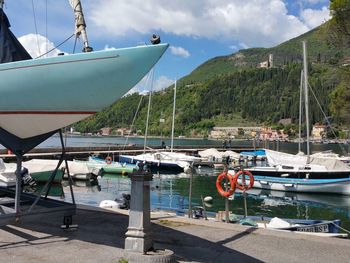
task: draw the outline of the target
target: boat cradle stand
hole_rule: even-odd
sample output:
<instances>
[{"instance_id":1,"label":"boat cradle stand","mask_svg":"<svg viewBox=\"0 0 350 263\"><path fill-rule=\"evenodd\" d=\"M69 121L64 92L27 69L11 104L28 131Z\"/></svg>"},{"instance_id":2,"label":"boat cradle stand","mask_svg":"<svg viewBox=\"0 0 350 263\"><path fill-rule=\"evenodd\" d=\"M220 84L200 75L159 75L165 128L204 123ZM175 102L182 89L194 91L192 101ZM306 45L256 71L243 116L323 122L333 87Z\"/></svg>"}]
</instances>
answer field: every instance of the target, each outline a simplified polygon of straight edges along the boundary
<instances>
[{"instance_id":1,"label":"boat cradle stand","mask_svg":"<svg viewBox=\"0 0 350 263\"><path fill-rule=\"evenodd\" d=\"M15 190L0 187L0 226L17 223L26 218L39 217L49 213L64 217L63 218L63 228L69 228L72 223L72 216L76 214L76 207L72 184L72 179L70 175L64 147L63 138L61 130L57 130L41 135L23 139L12 134L1 128L0 129L0 143L15 154L17 162L16 175L16 186ZM62 150L61 156L57 165L46 184L38 194L22 193L22 176L21 178L22 163L24 154L28 152L57 132L59 133L61 142ZM72 199L72 203L69 203L52 199L47 197L56 174L63 161L65 161L65 166L67 170L71 195Z\"/></svg>"}]
</instances>

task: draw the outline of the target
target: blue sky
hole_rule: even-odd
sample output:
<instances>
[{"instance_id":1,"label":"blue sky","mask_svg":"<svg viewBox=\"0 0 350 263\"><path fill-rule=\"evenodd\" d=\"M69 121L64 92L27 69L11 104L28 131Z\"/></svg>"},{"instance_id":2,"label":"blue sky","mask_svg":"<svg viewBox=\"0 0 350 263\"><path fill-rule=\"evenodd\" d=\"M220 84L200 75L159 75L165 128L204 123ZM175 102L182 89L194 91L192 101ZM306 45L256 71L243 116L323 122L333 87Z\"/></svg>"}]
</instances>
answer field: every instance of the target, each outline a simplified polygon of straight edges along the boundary
<instances>
[{"instance_id":1,"label":"blue sky","mask_svg":"<svg viewBox=\"0 0 350 263\"><path fill-rule=\"evenodd\" d=\"M155 71L155 89L165 88L173 83L175 78L182 78L208 59L218 56L227 55L248 47L271 47L310 30L329 19L329 0L176 0L169 1L159 0L82 0L90 44L95 50L133 46L148 43L152 33L160 34L163 43L168 42L171 46L157 65ZM13 32L34 57L41 53L46 49L59 44L74 32L74 16L68 0L6 0L4 9L10 20ZM72 53L74 44L73 40L60 47L60 51ZM145 89L143 80L135 89L141 91ZM82 44L78 43L77 51L81 50ZM32 2L34 2L35 15L34 19ZM51 55L57 55L57 51Z\"/></svg>"}]
</instances>

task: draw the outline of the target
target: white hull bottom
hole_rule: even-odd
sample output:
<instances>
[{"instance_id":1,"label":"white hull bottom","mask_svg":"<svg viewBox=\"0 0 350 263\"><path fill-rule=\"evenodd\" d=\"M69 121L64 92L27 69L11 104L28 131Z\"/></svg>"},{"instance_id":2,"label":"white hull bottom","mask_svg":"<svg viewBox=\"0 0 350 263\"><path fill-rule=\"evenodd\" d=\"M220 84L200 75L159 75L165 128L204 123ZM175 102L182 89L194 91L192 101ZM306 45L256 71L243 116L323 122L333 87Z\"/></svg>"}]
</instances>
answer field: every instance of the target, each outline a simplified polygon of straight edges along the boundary
<instances>
[{"instance_id":1,"label":"white hull bottom","mask_svg":"<svg viewBox=\"0 0 350 263\"><path fill-rule=\"evenodd\" d=\"M346 195L350 195L350 179L342 181L336 182L312 183L308 182L304 183L300 181L280 182L276 182L271 180L255 178L253 187L256 188L269 190L282 191L290 192L317 193L339 194ZM241 180L237 181L241 184Z\"/></svg>"},{"instance_id":2,"label":"white hull bottom","mask_svg":"<svg viewBox=\"0 0 350 263\"><path fill-rule=\"evenodd\" d=\"M66 113L33 113L0 114L0 126L8 132L22 139L31 137L35 136L39 134L44 134L61 128L67 126L71 124L79 121L93 114L94 113Z\"/></svg>"}]
</instances>

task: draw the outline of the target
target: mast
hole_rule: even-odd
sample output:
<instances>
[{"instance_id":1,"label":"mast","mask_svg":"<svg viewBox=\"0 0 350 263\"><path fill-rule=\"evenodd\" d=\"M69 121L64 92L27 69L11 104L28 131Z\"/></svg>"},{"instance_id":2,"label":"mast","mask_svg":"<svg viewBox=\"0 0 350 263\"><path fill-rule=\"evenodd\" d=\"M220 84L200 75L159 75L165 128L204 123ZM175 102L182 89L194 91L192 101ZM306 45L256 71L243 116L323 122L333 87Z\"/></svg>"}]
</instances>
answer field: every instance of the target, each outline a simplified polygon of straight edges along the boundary
<instances>
[{"instance_id":1,"label":"mast","mask_svg":"<svg viewBox=\"0 0 350 263\"><path fill-rule=\"evenodd\" d=\"M176 101L176 91L177 81L175 78L174 93L173 110L172 126L171 143L171 152L173 152L173 148L174 136L174 131L175 117Z\"/></svg>"},{"instance_id":2,"label":"mast","mask_svg":"<svg viewBox=\"0 0 350 263\"><path fill-rule=\"evenodd\" d=\"M86 25L83 13L82 6L80 0L69 0L71 6L72 6L74 13L75 17L76 31L75 33L77 37L81 35L83 40L84 45L83 52L90 52L94 50L90 47L89 46L87 34L86 29Z\"/></svg>"},{"instance_id":3,"label":"mast","mask_svg":"<svg viewBox=\"0 0 350 263\"><path fill-rule=\"evenodd\" d=\"M300 93L299 110L299 132L298 149L298 153L301 152L301 127L302 119L301 121L302 117L302 100L303 84L303 70L301 71L300 84Z\"/></svg>"},{"instance_id":4,"label":"mast","mask_svg":"<svg viewBox=\"0 0 350 263\"><path fill-rule=\"evenodd\" d=\"M306 121L307 141L307 164L311 163L310 162L310 146L309 135L310 131L309 122L309 108L308 89L308 75L307 56L306 41L303 41L303 59L304 69L303 67L304 75L304 82L305 102L305 109Z\"/></svg>"},{"instance_id":5,"label":"mast","mask_svg":"<svg viewBox=\"0 0 350 263\"><path fill-rule=\"evenodd\" d=\"M143 153L145 154L146 150L147 140L148 132L149 120L150 114L151 100L153 87L154 69L152 69L149 76L150 76L151 80L151 85L149 93L149 97L147 113L146 123L144 139L144 149Z\"/></svg>"}]
</instances>

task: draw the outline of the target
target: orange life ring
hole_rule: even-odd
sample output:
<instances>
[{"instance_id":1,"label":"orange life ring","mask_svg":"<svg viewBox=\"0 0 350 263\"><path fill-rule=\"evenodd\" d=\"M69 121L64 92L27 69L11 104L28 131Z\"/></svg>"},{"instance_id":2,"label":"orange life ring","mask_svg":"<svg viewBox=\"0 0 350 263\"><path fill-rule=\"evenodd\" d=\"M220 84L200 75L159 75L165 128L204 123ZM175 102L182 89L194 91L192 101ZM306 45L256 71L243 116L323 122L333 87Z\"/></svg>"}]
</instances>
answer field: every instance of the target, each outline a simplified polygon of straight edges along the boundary
<instances>
[{"instance_id":1,"label":"orange life ring","mask_svg":"<svg viewBox=\"0 0 350 263\"><path fill-rule=\"evenodd\" d=\"M243 170L244 171L240 170L242 171L237 172L234 177L234 181L236 182L236 187L241 190L244 191L246 191L253 187L254 183L254 177L251 172ZM244 178L242 185L238 183L238 179L242 174ZM249 181L250 181L249 185L246 185L245 182L245 177L246 175L249 176Z\"/></svg>"},{"instance_id":2,"label":"orange life ring","mask_svg":"<svg viewBox=\"0 0 350 263\"><path fill-rule=\"evenodd\" d=\"M108 156L107 156L105 160L105 161L107 164L111 164L112 162L112 157Z\"/></svg>"},{"instance_id":3,"label":"orange life ring","mask_svg":"<svg viewBox=\"0 0 350 263\"><path fill-rule=\"evenodd\" d=\"M216 181L216 187L220 195L224 197L228 197L232 195L235 191L236 187L236 183L232 175L226 172L222 172L218 177ZM226 178L230 183L230 188L229 188L225 191L223 188L221 183L224 178Z\"/></svg>"}]
</instances>

